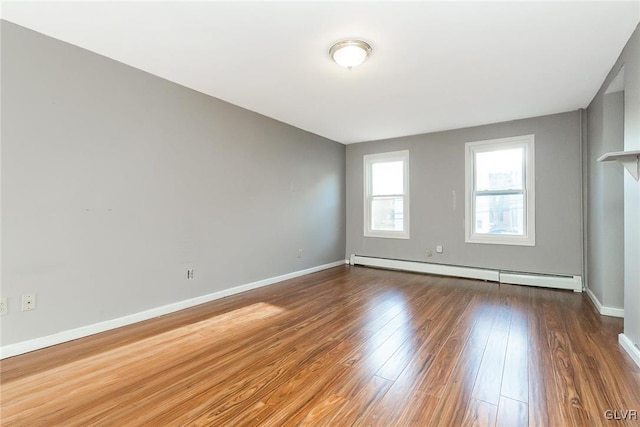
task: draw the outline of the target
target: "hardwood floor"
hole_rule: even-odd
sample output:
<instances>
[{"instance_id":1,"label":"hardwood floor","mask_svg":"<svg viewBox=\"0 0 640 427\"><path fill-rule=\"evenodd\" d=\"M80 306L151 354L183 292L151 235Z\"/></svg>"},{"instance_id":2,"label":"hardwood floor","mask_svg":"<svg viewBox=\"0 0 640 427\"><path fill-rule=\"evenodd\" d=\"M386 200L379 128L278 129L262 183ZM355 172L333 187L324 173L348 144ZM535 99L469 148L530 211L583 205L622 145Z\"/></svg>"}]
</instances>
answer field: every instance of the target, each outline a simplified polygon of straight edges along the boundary
<instances>
[{"instance_id":1,"label":"hardwood floor","mask_svg":"<svg viewBox=\"0 0 640 427\"><path fill-rule=\"evenodd\" d=\"M1 425L38 426L210 425L454 426L467 425L510 426L569 426L640 425L640 420L608 420L606 414L619 418L629 410L640 412L640 371L618 345L617 336L622 330L622 320L598 315L584 294L476 281L344 266L234 296L142 323L1 361Z\"/></svg>"}]
</instances>

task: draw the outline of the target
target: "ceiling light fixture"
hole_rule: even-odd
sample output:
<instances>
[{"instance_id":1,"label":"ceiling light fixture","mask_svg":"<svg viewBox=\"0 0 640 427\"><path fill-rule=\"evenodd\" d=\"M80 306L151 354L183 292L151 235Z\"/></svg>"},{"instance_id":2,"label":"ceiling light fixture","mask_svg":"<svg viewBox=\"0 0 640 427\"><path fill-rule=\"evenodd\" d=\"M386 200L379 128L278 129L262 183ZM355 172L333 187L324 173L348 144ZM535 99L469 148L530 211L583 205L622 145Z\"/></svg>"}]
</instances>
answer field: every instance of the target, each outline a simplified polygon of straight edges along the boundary
<instances>
[{"instance_id":1,"label":"ceiling light fixture","mask_svg":"<svg viewBox=\"0 0 640 427\"><path fill-rule=\"evenodd\" d=\"M363 63L368 57L372 50L371 46L366 42L359 40L344 40L336 43L330 48L329 53L331 57L337 64L350 70L355 67Z\"/></svg>"}]
</instances>

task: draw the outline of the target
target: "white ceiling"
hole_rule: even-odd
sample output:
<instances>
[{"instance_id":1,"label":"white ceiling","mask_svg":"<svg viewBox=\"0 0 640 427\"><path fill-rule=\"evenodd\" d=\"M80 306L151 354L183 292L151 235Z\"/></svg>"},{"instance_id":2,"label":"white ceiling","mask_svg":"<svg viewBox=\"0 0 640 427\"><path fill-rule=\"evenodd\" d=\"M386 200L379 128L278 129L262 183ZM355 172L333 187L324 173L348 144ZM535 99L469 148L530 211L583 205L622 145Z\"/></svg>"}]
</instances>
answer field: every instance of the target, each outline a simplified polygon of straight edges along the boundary
<instances>
[{"instance_id":1,"label":"white ceiling","mask_svg":"<svg viewBox=\"0 0 640 427\"><path fill-rule=\"evenodd\" d=\"M640 19L640 4L637 0L622 2L479 2L27 2L2 2L2 18L98 53L207 94L342 143L352 143L478 125L573 110L588 106ZM373 46L372 56L360 67L350 72L333 63L327 54L330 46L341 38L361 38Z\"/></svg>"}]
</instances>

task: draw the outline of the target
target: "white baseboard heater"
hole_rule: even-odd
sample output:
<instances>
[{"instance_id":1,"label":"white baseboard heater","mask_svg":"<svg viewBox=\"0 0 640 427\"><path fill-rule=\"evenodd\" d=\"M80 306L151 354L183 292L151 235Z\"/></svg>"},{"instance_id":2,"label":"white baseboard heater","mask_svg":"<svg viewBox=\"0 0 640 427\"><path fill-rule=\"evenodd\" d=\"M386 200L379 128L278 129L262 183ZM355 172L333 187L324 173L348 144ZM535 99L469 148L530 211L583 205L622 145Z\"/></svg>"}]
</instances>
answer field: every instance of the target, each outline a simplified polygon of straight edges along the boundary
<instances>
[{"instance_id":1,"label":"white baseboard heater","mask_svg":"<svg viewBox=\"0 0 640 427\"><path fill-rule=\"evenodd\" d=\"M423 273L448 276L478 279L503 283L571 290L582 293L583 288L581 276L569 276L503 271L496 269L489 269L438 264L362 256L352 254L349 260L350 264Z\"/></svg>"}]
</instances>

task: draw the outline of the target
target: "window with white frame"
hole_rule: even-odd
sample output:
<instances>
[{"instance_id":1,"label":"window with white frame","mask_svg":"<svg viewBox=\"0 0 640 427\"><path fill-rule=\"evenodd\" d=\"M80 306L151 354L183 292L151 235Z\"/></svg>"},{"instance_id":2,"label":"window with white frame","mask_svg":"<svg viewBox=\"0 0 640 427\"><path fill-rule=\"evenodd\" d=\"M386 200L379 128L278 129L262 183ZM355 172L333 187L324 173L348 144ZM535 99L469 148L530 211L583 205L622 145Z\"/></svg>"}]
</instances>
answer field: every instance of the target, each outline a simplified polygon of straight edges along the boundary
<instances>
[{"instance_id":1,"label":"window with white frame","mask_svg":"<svg viewBox=\"0 0 640 427\"><path fill-rule=\"evenodd\" d=\"M364 235L370 237L409 239L409 150L392 152L368 155L364 155Z\"/></svg>"},{"instance_id":2,"label":"window with white frame","mask_svg":"<svg viewBox=\"0 0 640 427\"><path fill-rule=\"evenodd\" d=\"M465 223L466 243L477 243L535 246L535 201L534 134L515 137L466 143L466 219Z\"/></svg>"}]
</instances>

